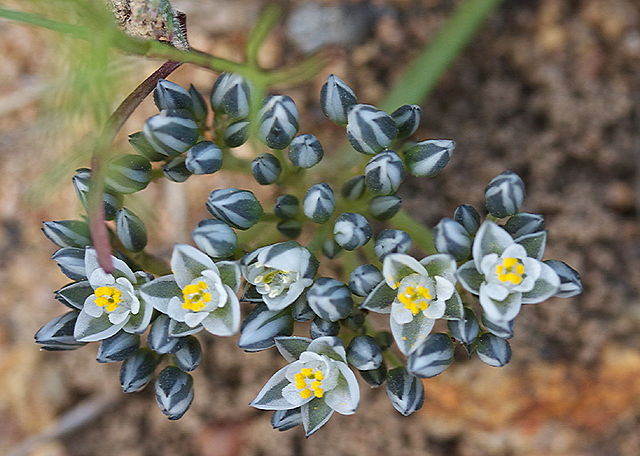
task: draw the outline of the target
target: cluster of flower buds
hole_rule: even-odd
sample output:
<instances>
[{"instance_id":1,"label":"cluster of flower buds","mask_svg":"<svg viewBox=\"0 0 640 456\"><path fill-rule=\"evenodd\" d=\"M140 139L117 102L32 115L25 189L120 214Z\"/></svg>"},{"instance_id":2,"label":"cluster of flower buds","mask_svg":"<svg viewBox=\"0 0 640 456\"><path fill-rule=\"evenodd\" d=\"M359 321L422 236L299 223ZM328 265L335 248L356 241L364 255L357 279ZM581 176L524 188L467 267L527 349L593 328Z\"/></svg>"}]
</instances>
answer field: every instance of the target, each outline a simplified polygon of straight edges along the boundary
<instances>
[{"instance_id":1,"label":"cluster of flower buds","mask_svg":"<svg viewBox=\"0 0 640 456\"><path fill-rule=\"evenodd\" d=\"M523 304L536 304L552 297L572 297L583 291L578 273L560 260L542 260L547 238L542 215L520 212L525 193L523 180L511 171L496 176L485 189L486 220L470 205L457 206L451 218L443 218L432 231L436 251L418 260L412 255L426 243L393 226L393 218L401 209L400 187L406 176L434 177L448 164L456 144L451 140L404 141L419 130L421 107L406 104L390 114L368 104L359 104L354 91L339 77L330 75L320 92L320 108L327 118L342 128L361 163L335 171L336 181L313 180L313 167L330 158L315 135L300 132L300 118L294 101L286 95L269 95L260 106L252 106L252 84L238 74L221 74L210 95L213 122L205 99L192 85L188 90L170 81L159 81L153 96L160 113L146 120L143 130L128 138L136 153L116 156L107 166L103 204L111 235L113 271L101 269L86 219L44 222L43 233L60 248L52 257L72 282L54 293L69 311L45 324L34 337L45 350L73 350L98 341L97 362L121 362L120 381L124 393L139 391L153 381L158 408L171 420L181 418L195 399L192 374L204 358L199 340L205 334L224 337L238 335L237 347L250 353L276 348L288 364L274 373L250 405L273 412L272 427L282 431L301 425L307 436L317 431L334 413L353 414L361 401L358 377L373 388L384 385L391 405L405 417L421 408L425 395L422 379L439 375L453 363L456 347L494 367L510 362L514 322ZM181 183L193 175L212 174L222 170L228 161L262 185L274 185L273 203L264 206L253 192L240 188L212 188L205 205L212 217L199 222L192 232L193 245L175 244L168 268L157 268L144 251L148 240L145 222L125 205L125 195L142 190L158 177ZM317 276L338 269L330 263L320 270L319 252L329 259L366 257L369 263L351 266L342 279ZM78 169L72 181L81 203L86 206L92 170ZM375 330L366 320L370 313L388 315L388 330ZM250 140L256 154L246 162L232 150ZM446 332L432 332L438 320L446 320ZM302 322L309 325L301 336ZM316 231L305 239L304 231Z\"/></svg>"}]
</instances>

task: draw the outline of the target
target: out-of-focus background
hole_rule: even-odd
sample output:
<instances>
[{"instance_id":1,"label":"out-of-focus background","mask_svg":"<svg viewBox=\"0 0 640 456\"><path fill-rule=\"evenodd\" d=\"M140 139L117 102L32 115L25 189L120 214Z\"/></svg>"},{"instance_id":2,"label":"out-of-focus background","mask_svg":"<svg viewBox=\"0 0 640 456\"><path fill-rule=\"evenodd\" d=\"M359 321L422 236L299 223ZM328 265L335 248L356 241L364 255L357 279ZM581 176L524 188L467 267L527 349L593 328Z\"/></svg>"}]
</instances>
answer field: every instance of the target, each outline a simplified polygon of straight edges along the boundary
<instances>
[{"instance_id":1,"label":"out-of-focus background","mask_svg":"<svg viewBox=\"0 0 640 456\"><path fill-rule=\"evenodd\" d=\"M269 414L246 406L282 361L273 351L247 355L236 348L234 339L203 338L206 359L195 375L196 397L190 411L179 422L170 422L157 410L150 390L124 397L118 386L118 366L95 364L95 344L69 353L39 352L32 335L42 324L65 310L50 293L67 282L49 258L55 249L40 233L40 221L77 218L80 211L67 174L63 185L34 190L65 150L59 139L52 142L46 98L57 82L50 74L62 64L54 34L0 20L0 454L93 456L110 455L408 455L551 455L634 456L640 454L640 241L638 168L640 164L640 4L635 0L507 0L497 9L444 76L423 107L424 121L417 138L453 138L459 143L451 164L435 179L407 181L402 190L405 207L430 227L462 202L481 207L485 183L506 168L520 173L528 187L524 210L545 214L550 235L546 258L561 258L581 272L585 287L583 296L524 307L517 323L512 362L502 370L462 358L441 376L425 381L425 407L407 419L392 409L383 390L371 390L363 384L361 407L353 417L335 415L321 431L306 441L298 428L284 433L270 430ZM263 48L262 63L275 68L321 46L331 56L329 66L311 82L288 91L302 112L301 131L314 130L330 153L337 151L336 128L323 118L318 105L319 88L329 72L345 78L365 103L378 101L422 48L433 38L459 1L449 0L283 2L287 15ZM136 203L142 209L157 200L167 201L151 227L152 251L167 255L174 240L185 240L194 224L206 216L203 202L209 189L231 183L256 190L257 186L232 174L218 174L180 184L153 184ZM192 46L231 59L238 59L263 2L258 0L175 0L174 5L186 13ZM207 94L215 75L185 65L170 78L183 85L192 82ZM137 131L154 107L147 101L126 125L124 133ZM57 432L76 419L68 413L95 417L70 435ZM159 63L132 59L140 79L155 69ZM123 78L123 90L134 88L139 79Z\"/></svg>"}]
</instances>

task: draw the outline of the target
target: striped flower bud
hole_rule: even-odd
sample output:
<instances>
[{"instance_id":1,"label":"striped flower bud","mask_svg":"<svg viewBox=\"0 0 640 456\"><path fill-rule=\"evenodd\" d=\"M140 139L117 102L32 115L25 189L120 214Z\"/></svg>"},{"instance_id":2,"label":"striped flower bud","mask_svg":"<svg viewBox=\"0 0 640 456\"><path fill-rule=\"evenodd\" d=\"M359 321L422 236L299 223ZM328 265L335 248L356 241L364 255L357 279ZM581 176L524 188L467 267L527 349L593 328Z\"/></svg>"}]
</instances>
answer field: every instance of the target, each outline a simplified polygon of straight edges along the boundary
<instances>
[{"instance_id":1,"label":"striped flower bud","mask_svg":"<svg viewBox=\"0 0 640 456\"><path fill-rule=\"evenodd\" d=\"M86 168L81 168L76 171L72 181L74 187L81 203L87 209L87 200L89 191L91 174L91 170ZM116 211L122 206L123 200L123 195L116 193L111 193L105 191L103 195L105 218L107 220L112 220L115 216Z\"/></svg>"},{"instance_id":2,"label":"striped flower bud","mask_svg":"<svg viewBox=\"0 0 640 456\"><path fill-rule=\"evenodd\" d=\"M503 228L515 239L525 235L531 234L544 231L544 217L539 214L535 214L522 212L516 214L509 218Z\"/></svg>"},{"instance_id":3,"label":"striped flower bud","mask_svg":"<svg viewBox=\"0 0 640 456\"><path fill-rule=\"evenodd\" d=\"M301 234L302 230L302 225L299 221L292 219L287 220L283 220L279 222L276 227L279 232L284 236L290 239L295 239Z\"/></svg>"},{"instance_id":4,"label":"striped flower bud","mask_svg":"<svg viewBox=\"0 0 640 456\"><path fill-rule=\"evenodd\" d=\"M322 146L318 139L314 135L308 134L303 134L294 138L289 147L288 157L293 164L295 166L306 169L314 166L320 162L324 155L324 151Z\"/></svg>"},{"instance_id":5,"label":"striped flower bud","mask_svg":"<svg viewBox=\"0 0 640 456\"><path fill-rule=\"evenodd\" d=\"M153 95L154 101L159 111L172 109L173 110L179 109L191 110L193 101L189 92L178 84L161 78L156 85Z\"/></svg>"},{"instance_id":6,"label":"striped flower bud","mask_svg":"<svg viewBox=\"0 0 640 456\"><path fill-rule=\"evenodd\" d=\"M190 117L186 111L174 110L166 110L146 120L144 127L143 132L147 140L157 152L169 156L181 154L195 144L199 136L199 131L196 122Z\"/></svg>"},{"instance_id":7,"label":"striped flower bud","mask_svg":"<svg viewBox=\"0 0 640 456\"><path fill-rule=\"evenodd\" d=\"M548 260L543 262L552 268L560 278L560 286L559 291L554 295L557 297L566 298L575 296L581 294L583 290L583 287L579 273L564 262L557 260Z\"/></svg>"},{"instance_id":8,"label":"striped flower bud","mask_svg":"<svg viewBox=\"0 0 640 456\"><path fill-rule=\"evenodd\" d=\"M503 339L492 334L485 333L479 337L476 347L476 351L481 361L493 367L502 367L510 362L512 354L510 345L507 340Z\"/></svg>"},{"instance_id":9,"label":"striped flower bud","mask_svg":"<svg viewBox=\"0 0 640 456\"><path fill-rule=\"evenodd\" d=\"M173 159L163 166L163 173L166 178L171 181L180 183L186 181L192 174L186 166L186 160L184 156L178 156Z\"/></svg>"},{"instance_id":10,"label":"striped flower bud","mask_svg":"<svg viewBox=\"0 0 640 456\"><path fill-rule=\"evenodd\" d=\"M508 321L493 321L487 318L486 314L484 312L482 315L482 325L491 333L496 336L500 338L507 339L512 338L514 334L515 319Z\"/></svg>"},{"instance_id":11,"label":"striped flower bud","mask_svg":"<svg viewBox=\"0 0 640 456\"><path fill-rule=\"evenodd\" d=\"M71 311L53 319L40 328L35 335L35 342L40 345L42 349L51 351L72 350L82 347L86 343L78 342L73 336L75 327L79 312L75 311Z\"/></svg>"},{"instance_id":12,"label":"striped flower bud","mask_svg":"<svg viewBox=\"0 0 640 456\"><path fill-rule=\"evenodd\" d=\"M156 319L151 326L147 341L149 347L157 353L162 354L174 353L180 349L184 345L185 338L172 337L170 334L170 324L171 320L167 315L161 314Z\"/></svg>"},{"instance_id":13,"label":"striped flower bud","mask_svg":"<svg viewBox=\"0 0 640 456\"><path fill-rule=\"evenodd\" d=\"M236 228L245 230L256 224L262 215L263 211L261 205L252 192L233 188L227 188L212 191L209 196L206 205L210 213L217 218Z\"/></svg>"},{"instance_id":14,"label":"striped flower bud","mask_svg":"<svg viewBox=\"0 0 640 456\"><path fill-rule=\"evenodd\" d=\"M273 155L269 153L264 153L255 158L251 163L251 170L254 177L257 182L262 185L267 185L272 184L277 181L282 171L282 167L279 160Z\"/></svg>"},{"instance_id":15,"label":"striped flower bud","mask_svg":"<svg viewBox=\"0 0 640 456\"><path fill-rule=\"evenodd\" d=\"M383 361L380 366L376 369L365 371L359 371L362 378L371 388L376 388L382 385L385 381L387 377L387 367Z\"/></svg>"},{"instance_id":16,"label":"striped flower bud","mask_svg":"<svg viewBox=\"0 0 640 456\"><path fill-rule=\"evenodd\" d=\"M370 214L375 218L379 220L387 220L393 217L401 208L402 201L400 197L396 195L386 195L384 196L376 196L370 200L368 209Z\"/></svg>"},{"instance_id":17,"label":"striped flower bud","mask_svg":"<svg viewBox=\"0 0 640 456\"><path fill-rule=\"evenodd\" d=\"M466 260L470 255L472 242L466 229L461 224L450 218L444 218L434 227L433 234L435 246L438 252L443 253L447 253L453 256L458 261Z\"/></svg>"},{"instance_id":18,"label":"striped flower bud","mask_svg":"<svg viewBox=\"0 0 640 456\"><path fill-rule=\"evenodd\" d=\"M405 152L405 162L411 174L417 177L432 177L436 175L448 164L456 145L454 141L450 140L426 140L413 145Z\"/></svg>"},{"instance_id":19,"label":"striped flower bud","mask_svg":"<svg viewBox=\"0 0 640 456\"><path fill-rule=\"evenodd\" d=\"M404 367L400 367L390 370L387 377L387 387L386 389L387 395L393 407L404 416L408 416L422 408L424 401L424 387L420 379L408 373Z\"/></svg>"},{"instance_id":20,"label":"striped flower bud","mask_svg":"<svg viewBox=\"0 0 640 456\"><path fill-rule=\"evenodd\" d=\"M133 355L138 349L140 345L140 339L139 335L132 334L122 331L121 331L110 337L101 341L97 354L96 361L100 363L110 363L123 361Z\"/></svg>"},{"instance_id":21,"label":"striped flower bud","mask_svg":"<svg viewBox=\"0 0 640 456\"><path fill-rule=\"evenodd\" d=\"M238 147L245 143L248 139L249 127L249 122L245 120L239 120L230 124L225 130L223 135L224 143L229 147L233 148Z\"/></svg>"},{"instance_id":22,"label":"striped flower bud","mask_svg":"<svg viewBox=\"0 0 640 456\"><path fill-rule=\"evenodd\" d=\"M167 156L156 151L146 138L143 132L141 131L129 135L129 142L134 149L141 155L145 157L150 161L154 162L164 160Z\"/></svg>"},{"instance_id":23,"label":"striped flower bud","mask_svg":"<svg viewBox=\"0 0 640 456\"><path fill-rule=\"evenodd\" d=\"M520 177L514 172L510 171L505 171L492 179L487 186L485 190L485 201L486 207L490 214L496 217L501 218L516 214L519 210L523 202L525 195L525 188L524 183Z\"/></svg>"},{"instance_id":24,"label":"striped flower bud","mask_svg":"<svg viewBox=\"0 0 640 456\"><path fill-rule=\"evenodd\" d=\"M320 183L313 186L308 190L304 198L303 205L303 210L306 217L317 223L324 223L330 218L335 208L335 201L334 192L328 184L324 183Z\"/></svg>"},{"instance_id":25,"label":"striped flower bud","mask_svg":"<svg viewBox=\"0 0 640 456\"><path fill-rule=\"evenodd\" d=\"M337 336L340 330L340 323L328 321L316 316L311 323L310 328L310 336L312 339L316 339L320 337L331 336Z\"/></svg>"},{"instance_id":26,"label":"striped flower bud","mask_svg":"<svg viewBox=\"0 0 640 456\"><path fill-rule=\"evenodd\" d=\"M197 226L192 232L192 237L197 247L209 256L213 258L227 258L232 256L237 246L237 236L234 230L224 222L219 220L206 219L199 222Z\"/></svg>"},{"instance_id":27,"label":"striped flower bud","mask_svg":"<svg viewBox=\"0 0 640 456\"><path fill-rule=\"evenodd\" d=\"M125 360L121 366L120 373L120 382L123 392L128 393L136 392L141 390L151 381L155 369L158 363L158 357L150 349L140 349Z\"/></svg>"},{"instance_id":28,"label":"striped flower bud","mask_svg":"<svg viewBox=\"0 0 640 456\"><path fill-rule=\"evenodd\" d=\"M376 342L374 338L366 335L361 335L353 338L347 348L347 361L354 367L359 370L365 370L363 371L378 369L382 364L383 359L382 350Z\"/></svg>"},{"instance_id":29,"label":"striped flower bud","mask_svg":"<svg viewBox=\"0 0 640 456\"><path fill-rule=\"evenodd\" d=\"M277 196L276 201L274 208L274 214L278 217L284 219L290 219L294 218L298 215L300 207L298 198L292 195L288 194Z\"/></svg>"},{"instance_id":30,"label":"striped flower bud","mask_svg":"<svg viewBox=\"0 0 640 456\"><path fill-rule=\"evenodd\" d=\"M291 305L292 316L296 322L305 322L311 320L316 316L315 314L308 304L305 292Z\"/></svg>"},{"instance_id":31,"label":"striped flower bud","mask_svg":"<svg viewBox=\"0 0 640 456\"><path fill-rule=\"evenodd\" d=\"M464 308L464 318L459 320L447 320L448 328L452 336L461 343L467 346L473 343L479 334L480 330L479 322L472 309L468 308Z\"/></svg>"},{"instance_id":32,"label":"striped flower bud","mask_svg":"<svg viewBox=\"0 0 640 456\"><path fill-rule=\"evenodd\" d=\"M344 81L334 74L330 74L321 89L320 98L320 105L324 115L332 121L340 125L345 125L347 122L347 116L350 108L357 103L356 95L353 91Z\"/></svg>"},{"instance_id":33,"label":"striped flower bud","mask_svg":"<svg viewBox=\"0 0 640 456\"><path fill-rule=\"evenodd\" d=\"M278 410L274 412L271 418L271 422L273 429L277 429L279 431L285 431L293 428L297 426L302 424L302 415L300 407L292 409L286 410Z\"/></svg>"},{"instance_id":34,"label":"striped flower bud","mask_svg":"<svg viewBox=\"0 0 640 456\"><path fill-rule=\"evenodd\" d=\"M453 362L454 350L454 345L450 337L447 334L438 333L429 335L419 347L409 356L407 364L407 369L410 374L423 378L431 378L443 372Z\"/></svg>"},{"instance_id":35,"label":"striped flower bud","mask_svg":"<svg viewBox=\"0 0 640 456\"><path fill-rule=\"evenodd\" d=\"M161 411L165 415L171 420L177 420L181 418L189 408L194 398L193 385L193 379L190 375L173 366L168 366L161 371L158 376L155 383L155 395L156 401Z\"/></svg>"},{"instance_id":36,"label":"striped flower bud","mask_svg":"<svg viewBox=\"0 0 640 456\"><path fill-rule=\"evenodd\" d=\"M83 248L91 245L91 238L88 225L85 221L71 220L66 220L62 221L53 221L43 222L42 230L45 236L52 242L60 247L72 247Z\"/></svg>"},{"instance_id":37,"label":"striped flower bud","mask_svg":"<svg viewBox=\"0 0 640 456\"><path fill-rule=\"evenodd\" d=\"M342 247L338 244L332 239L326 239L323 243L322 247L322 251L325 257L332 259L336 258L342 251Z\"/></svg>"},{"instance_id":38,"label":"striped flower bud","mask_svg":"<svg viewBox=\"0 0 640 456\"><path fill-rule=\"evenodd\" d=\"M397 137L400 139L406 138L412 135L418 128L421 121L422 113L420 106L416 105L403 105L392 113L391 116L398 128L398 133Z\"/></svg>"},{"instance_id":39,"label":"striped flower bud","mask_svg":"<svg viewBox=\"0 0 640 456\"><path fill-rule=\"evenodd\" d=\"M353 250L366 244L372 238L372 230L366 218L359 214L355 213L342 213L336 220L333 231L335 242L346 250Z\"/></svg>"},{"instance_id":40,"label":"striped flower bud","mask_svg":"<svg viewBox=\"0 0 640 456\"><path fill-rule=\"evenodd\" d=\"M190 173L199 175L202 174L212 174L218 171L222 166L223 154L221 149L215 144L209 141L201 141L188 150L185 163L186 167Z\"/></svg>"},{"instance_id":41,"label":"striped flower bud","mask_svg":"<svg viewBox=\"0 0 640 456\"><path fill-rule=\"evenodd\" d=\"M348 113L347 136L353 148L360 153L372 155L377 153L387 148L396 137L398 132L397 126L391 117L386 113L370 105L362 104L356 104L350 109Z\"/></svg>"},{"instance_id":42,"label":"striped flower bud","mask_svg":"<svg viewBox=\"0 0 640 456\"><path fill-rule=\"evenodd\" d=\"M262 141L270 148L280 150L284 149L290 144L297 132L299 127L298 120L299 115L295 103L289 96L284 95L274 95L266 98L264 105L259 112L258 116L260 124L258 131L258 137Z\"/></svg>"},{"instance_id":43,"label":"striped flower bud","mask_svg":"<svg viewBox=\"0 0 640 456\"><path fill-rule=\"evenodd\" d=\"M290 336L293 332L293 319L288 308L276 311L270 311L265 304L258 304L242 323L240 337L237 343L238 347L248 352L254 352L264 350L273 347L275 344L274 338L280 336Z\"/></svg>"},{"instance_id":44,"label":"striped flower bud","mask_svg":"<svg viewBox=\"0 0 640 456\"><path fill-rule=\"evenodd\" d=\"M356 200L362 197L364 193L365 189L365 176L360 175L351 178L343 184L341 191L341 195L346 199L352 201Z\"/></svg>"},{"instance_id":45,"label":"striped flower bud","mask_svg":"<svg viewBox=\"0 0 640 456\"><path fill-rule=\"evenodd\" d=\"M196 369L200 365L202 358L202 349L198 339L192 336L187 336L184 344L174 355L176 365L179 369L185 372L190 372Z\"/></svg>"},{"instance_id":46,"label":"striped flower bud","mask_svg":"<svg viewBox=\"0 0 640 456\"><path fill-rule=\"evenodd\" d=\"M223 112L229 115L233 119L239 119L248 117L250 110L250 85L243 77L237 74L227 73L222 73L215 82L211 94L211 104L215 112Z\"/></svg>"},{"instance_id":47,"label":"striped flower bud","mask_svg":"<svg viewBox=\"0 0 640 456\"><path fill-rule=\"evenodd\" d=\"M375 194L389 195L395 193L404 179L404 167L401 158L393 151L388 150L373 157L367 164L365 168L365 178L367 187Z\"/></svg>"},{"instance_id":48,"label":"striped flower bud","mask_svg":"<svg viewBox=\"0 0 640 456\"><path fill-rule=\"evenodd\" d=\"M151 179L151 165L148 159L139 155L131 155L127 154L118 156L111 160L107 168L105 180L105 187L107 191L126 194L137 192L146 188Z\"/></svg>"},{"instance_id":49,"label":"striped flower bud","mask_svg":"<svg viewBox=\"0 0 640 456\"><path fill-rule=\"evenodd\" d=\"M477 231L480 225L480 217L478 213L474 207L469 205L459 205L454 211L454 220L464 227L469 235L474 235Z\"/></svg>"},{"instance_id":50,"label":"striped flower bud","mask_svg":"<svg viewBox=\"0 0 640 456\"><path fill-rule=\"evenodd\" d=\"M85 249L83 248L64 247L58 250L52 255L52 259L57 263L61 271L69 278L73 280L86 280L85 255Z\"/></svg>"},{"instance_id":51,"label":"striped flower bud","mask_svg":"<svg viewBox=\"0 0 640 456\"><path fill-rule=\"evenodd\" d=\"M374 251L377 257L382 260L388 255L394 253L405 253L409 251L413 242L408 234L402 230L390 229L385 229L380 232L377 237L375 242Z\"/></svg>"},{"instance_id":52,"label":"striped flower bud","mask_svg":"<svg viewBox=\"0 0 640 456\"><path fill-rule=\"evenodd\" d=\"M208 113L206 102L202 94L197 90L193 84L191 84L189 89L189 93L192 101L191 110L195 120L199 123L203 123L206 119Z\"/></svg>"},{"instance_id":53,"label":"striped flower bud","mask_svg":"<svg viewBox=\"0 0 640 456\"><path fill-rule=\"evenodd\" d=\"M144 249L147 244L147 232L143 221L131 211L125 208L120 209L116 215L116 233L119 240L126 249L133 252L138 252Z\"/></svg>"},{"instance_id":54,"label":"striped flower bud","mask_svg":"<svg viewBox=\"0 0 640 456\"><path fill-rule=\"evenodd\" d=\"M378 268L371 264L365 264L357 267L350 273L349 287L353 294L363 297L368 295L384 278Z\"/></svg>"},{"instance_id":55,"label":"striped flower bud","mask_svg":"<svg viewBox=\"0 0 640 456\"><path fill-rule=\"evenodd\" d=\"M351 312L353 304L350 291L346 285L339 281L329 278L323 277L316 280L307 293L307 300L309 305L320 318L331 321L337 321L346 318Z\"/></svg>"}]
</instances>

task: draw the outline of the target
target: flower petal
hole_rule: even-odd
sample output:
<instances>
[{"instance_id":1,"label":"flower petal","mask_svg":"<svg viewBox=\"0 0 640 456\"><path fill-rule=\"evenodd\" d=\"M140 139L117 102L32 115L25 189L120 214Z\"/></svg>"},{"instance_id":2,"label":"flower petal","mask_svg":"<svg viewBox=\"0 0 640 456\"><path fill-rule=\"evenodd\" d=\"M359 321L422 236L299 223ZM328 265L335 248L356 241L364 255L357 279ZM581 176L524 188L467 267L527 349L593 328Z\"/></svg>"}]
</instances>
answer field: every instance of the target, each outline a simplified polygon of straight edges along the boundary
<instances>
[{"instance_id":1,"label":"flower petal","mask_svg":"<svg viewBox=\"0 0 640 456\"><path fill-rule=\"evenodd\" d=\"M305 430L305 436L308 437L314 433L329 420L333 413L333 409L326 404L324 400L316 398L301 407L303 426Z\"/></svg>"},{"instance_id":2,"label":"flower petal","mask_svg":"<svg viewBox=\"0 0 640 456\"><path fill-rule=\"evenodd\" d=\"M414 258L408 255L399 253L388 254L384 259L383 268L383 276L388 286L393 289L397 288L404 277L416 273L424 276L428 275L427 271L423 265Z\"/></svg>"},{"instance_id":3,"label":"flower petal","mask_svg":"<svg viewBox=\"0 0 640 456\"><path fill-rule=\"evenodd\" d=\"M464 316L464 306L461 298L457 291L454 290L454 292L450 298L445 301L445 308L444 313L442 317L448 320L461 320Z\"/></svg>"},{"instance_id":4,"label":"flower petal","mask_svg":"<svg viewBox=\"0 0 640 456\"><path fill-rule=\"evenodd\" d=\"M488 317L493 320L511 320L516 317L520 310L522 302L522 293L510 293L505 300L499 301L491 298L488 294L486 288L487 284L483 284L480 289L480 303Z\"/></svg>"},{"instance_id":5,"label":"flower petal","mask_svg":"<svg viewBox=\"0 0 640 456\"><path fill-rule=\"evenodd\" d=\"M431 302L427 309L422 312L425 317L432 319L438 319L443 317L446 309L445 301L441 299L438 299Z\"/></svg>"},{"instance_id":6,"label":"flower petal","mask_svg":"<svg viewBox=\"0 0 640 456\"><path fill-rule=\"evenodd\" d=\"M140 287L140 294L143 300L151 306L161 312L166 314L169 303L173 297L182 297L182 290L177 284L173 275L166 275L153 280L145 284Z\"/></svg>"},{"instance_id":7,"label":"flower petal","mask_svg":"<svg viewBox=\"0 0 640 456\"><path fill-rule=\"evenodd\" d=\"M344 415L349 415L355 413L359 403L360 397L360 392L357 380L353 372L344 363L338 362L336 364L340 372L336 386L330 391L326 392L324 398L327 405L337 412Z\"/></svg>"},{"instance_id":8,"label":"flower petal","mask_svg":"<svg viewBox=\"0 0 640 456\"><path fill-rule=\"evenodd\" d=\"M506 248L514 243L512 238L507 231L500 227L492 221L485 221L479 229L474 240L472 249L473 255L473 260L476 266L476 269L481 270L481 263L483 257L491 253L501 255Z\"/></svg>"},{"instance_id":9,"label":"flower petal","mask_svg":"<svg viewBox=\"0 0 640 456\"><path fill-rule=\"evenodd\" d=\"M74 338L79 342L89 342L101 340L111 337L119 331L126 323L126 319L119 324L115 325L110 322L108 314L104 312L99 318L94 318L85 312L81 311L76 322L74 330Z\"/></svg>"},{"instance_id":10,"label":"flower petal","mask_svg":"<svg viewBox=\"0 0 640 456\"><path fill-rule=\"evenodd\" d=\"M104 311L103 307L98 306L95 302L96 296L92 294L85 299L84 304L81 309L90 316L94 318L100 317Z\"/></svg>"},{"instance_id":11,"label":"flower petal","mask_svg":"<svg viewBox=\"0 0 640 456\"><path fill-rule=\"evenodd\" d=\"M402 353L408 356L422 344L429 334L435 324L435 320L425 317L423 313L419 312L408 324L399 324L391 318L390 323L391 331L398 346Z\"/></svg>"},{"instance_id":12,"label":"flower petal","mask_svg":"<svg viewBox=\"0 0 640 456\"><path fill-rule=\"evenodd\" d=\"M477 269L474 261L468 261L458 268L456 275L462 286L468 291L479 296L481 284L485 281L484 277Z\"/></svg>"},{"instance_id":13,"label":"flower petal","mask_svg":"<svg viewBox=\"0 0 640 456\"><path fill-rule=\"evenodd\" d=\"M324 336L312 340L307 349L308 351L324 355L331 359L338 361L347 362L345 349L341 339L333 336Z\"/></svg>"},{"instance_id":14,"label":"flower petal","mask_svg":"<svg viewBox=\"0 0 640 456\"><path fill-rule=\"evenodd\" d=\"M506 299L510 291L505 287L496 283L488 283L484 285L484 289L488 296L493 299L498 301L502 301Z\"/></svg>"},{"instance_id":15,"label":"flower petal","mask_svg":"<svg viewBox=\"0 0 640 456\"><path fill-rule=\"evenodd\" d=\"M450 298L453 294L455 290L455 285L451 282L445 278L440 276L435 276L436 288L436 293L437 299L445 301Z\"/></svg>"},{"instance_id":16,"label":"flower petal","mask_svg":"<svg viewBox=\"0 0 640 456\"><path fill-rule=\"evenodd\" d=\"M540 273L532 289L522 295L522 302L525 304L533 304L541 302L551 297L556 294L560 287L560 280L558 275L551 267L546 264L541 262L537 262L540 266Z\"/></svg>"},{"instance_id":17,"label":"flower petal","mask_svg":"<svg viewBox=\"0 0 640 456\"><path fill-rule=\"evenodd\" d=\"M240 327L240 308L238 299L234 292L226 284L225 287L229 298L226 305L211 312L202 322L203 327L209 332L215 335L222 336L229 336L237 333Z\"/></svg>"},{"instance_id":18,"label":"flower petal","mask_svg":"<svg viewBox=\"0 0 640 456\"><path fill-rule=\"evenodd\" d=\"M124 328L125 331L134 334L142 334L146 329L149 326L153 312L153 306L142 300L140 302L140 311L136 314L132 314L131 317L127 323Z\"/></svg>"},{"instance_id":19,"label":"flower petal","mask_svg":"<svg viewBox=\"0 0 640 456\"><path fill-rule=\"evenodd\" d=\"M267 294L261 296L270 311L278 311L284 309L295 301L304 291L306 287L306 281L300 280L291 285L287 290L287 292L278 296L272 298Z\"/></svg>"},{"instance_id":20,"label":"flower petal","mask_svg":"<svg viewBox=\"0 0 640 456\"><path fill-rule=\"evenodd\" d=\"M281 355L289 362L293 362L297 360L303 352L307 351L310 343L313 341L309 338L296 336L286 337L282 336L274 338L275 344Z\"/></svg>"},{"instance_id":21,"label":"flower petal","mask_svg":"<svg viewBox=\"0 0 640 456\"><path fill-rule=\"evenodd\" d=\"M286 377L286 373L289 366L287 365L276 372L267 382L250 405L256 408L264 410L286 410L295 408L297 405L292 404L283 397L283 389L291 383Z\"/></svg>"},{"instance_id":22,"label":"flower petal","mask_svg":"<svg viewBox=\"0 0 640 456\"><path fill-rule=\"evenodd\" d=\"M237 293L240 288L241 282L241 274L240 267L237 261L221 261L216 263L221 281L228 286Z\"/></svg>"},{"instance_id":23,"label":"flower petal","mask_svg":"<svg viewBox=\"0 0 640 456\"><path fill-rule=\"evenodd\" d=\"M406 324L412 321L413 317L413 313L408 309L399 301L395 300L391 307L391 311L390 318L399 324Z\"/></svg>"},{"instance_id":24,"label":"flower petal","mask_svg":"<svg viewBox=\"0 0 640 456\"><path fill-rule=\"evenodd\" d=\"M528 256L540 260L542 260L543 257L547 239L547 231L541 231L535 233L527 234L519 237L515 239L515 242L523 246L526 251Z\"/></svg>"},{"instance_id":25,"label":"flower petal","mask_svg":"<svg viewBox=\"0 0 640 456\"><path fill-rule=\"evenodd\" d=\"M372 290L361 305L360 307L378 313L391 313L391 306L397 296L397 292L388 286L386 282L383 280Z\"/></svg>"},{"instance_id":26,"label":"flower petal","mask_svg":"<svg viewBox=\"0 0 640 456\"><path fill-rule=\"evenodd\" d=\"M179 287L183 288L197 278L201 276L203 271L208 270L214 270L217 274L218 270L212 259L194 247L184 244L177 244L173 250L171 261L171 268L174 274L175 280Z\"/></svg>"},{"instance_id":27,"label":"flower petal","mask_svg":"<svg viewBox=\"0 0 640 456\"><path fill-rule=\"evenodd\" d=\"M423 258L420 262L425 268L431 277L439 276L443 277L453 283L456 281L455 274L457 266L455 258L448 254L435 254Z\"/></svg>"}]
</instances>

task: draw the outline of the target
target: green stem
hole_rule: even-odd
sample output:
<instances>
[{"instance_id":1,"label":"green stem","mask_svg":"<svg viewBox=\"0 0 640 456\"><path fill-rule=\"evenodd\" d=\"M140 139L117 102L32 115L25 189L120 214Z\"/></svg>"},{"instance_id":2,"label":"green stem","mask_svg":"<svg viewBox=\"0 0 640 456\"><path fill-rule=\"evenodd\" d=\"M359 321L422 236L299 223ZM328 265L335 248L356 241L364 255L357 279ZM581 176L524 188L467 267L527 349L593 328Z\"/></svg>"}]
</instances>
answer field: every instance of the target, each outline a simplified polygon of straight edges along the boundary
<instances>
[{"instance_id":1,"label":"green stem","mask_svg":"<svg viewBox=\"0 0 640 456\"><path fill-rule=\"evenodd\" d=\"M418 222L404 210L400 210L390 221L391 225L395 228L407 232L412 239L416 246L422 250L427 254L431 254L436 253L436 251L431 230L427 229L419 222Z\"/></svg>"}]
</instances>

